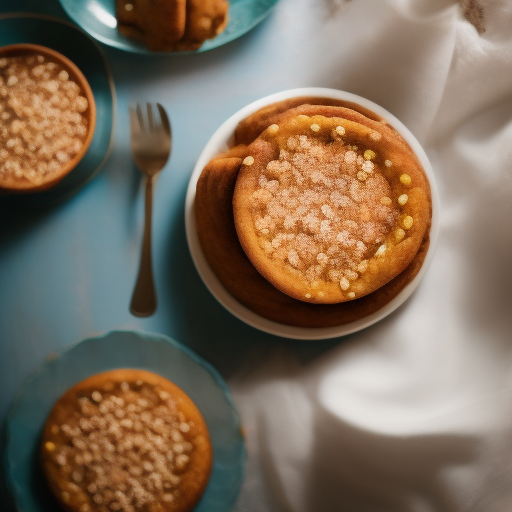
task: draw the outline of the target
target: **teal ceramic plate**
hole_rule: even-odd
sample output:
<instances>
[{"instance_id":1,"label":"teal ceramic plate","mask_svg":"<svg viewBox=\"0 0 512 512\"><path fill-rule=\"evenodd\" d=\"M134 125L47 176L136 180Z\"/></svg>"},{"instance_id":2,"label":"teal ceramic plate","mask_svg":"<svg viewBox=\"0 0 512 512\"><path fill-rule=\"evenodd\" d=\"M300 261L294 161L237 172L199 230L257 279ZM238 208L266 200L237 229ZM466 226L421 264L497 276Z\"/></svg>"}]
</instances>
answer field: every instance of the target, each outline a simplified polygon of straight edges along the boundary
<instances>
[{"instance_id":1,"label":"teal ceramic plate","mask_svg":"<svg viewBox=\"0 0 512 512\"><path fill-rule=\"evenodd\" d=\"M70 17L87 32L100 41L108 45L127 51L139 53L161 53L149 51L143 44L119 34L117 27L117 21L115 17L115 6L116 0L59 0L62 6ZM213 39L206 41L197 52L180 52L180 54L187 53L194 53L207 51L227 43L243 35L263 20L279 0L229 0L230 5L229 12L229 22L224 32Z\"/></svg>"},{"instance_id":2,"label":"teal ceramic plate","mask_svg":"<svg viewBox=\"0 0 512 512\"><path fill-rule=\"evenodd\" d=\"M189 349L162 335L123 331L114 331L103 336L87 339L57 354L53 354L22 387L16 397L7 419L7 442L5 454L5 466L8 483L18 512L53 512L60 510L46 488L38 463L38 445L45 420L55 402L69 387L93 374L115 368L128 367L145 369L161 375L174 382L186 392L196 404L205 419L210 433L213 449L213 468L208 488L193 512L229 512L233 508L244 477L244 466L246 454L238 417L226 385L215 369Z\"/></svg>"},{"instance_id":3,"label":"teal ceramic plate","mask_svg":"<svg viewBox=\"0 0 512 512\"><path fill-rule=\"evenodd\" d=\"M86 34L69 23L54 18L41 15L9 14L0 16L0 47L12 44L25 43L39 44L54 49L67 57L79 67L87 79L92 89L96 103L97 117L94 137L86 154L77 166L61 181L49 190L30 194L11 194L0 197L0 204L12 207L40 207L59 201L71 195L99 171L109 154L113 143L116 101L114 85L110 68L100 47Z\"/></svg>"}]
</instances>

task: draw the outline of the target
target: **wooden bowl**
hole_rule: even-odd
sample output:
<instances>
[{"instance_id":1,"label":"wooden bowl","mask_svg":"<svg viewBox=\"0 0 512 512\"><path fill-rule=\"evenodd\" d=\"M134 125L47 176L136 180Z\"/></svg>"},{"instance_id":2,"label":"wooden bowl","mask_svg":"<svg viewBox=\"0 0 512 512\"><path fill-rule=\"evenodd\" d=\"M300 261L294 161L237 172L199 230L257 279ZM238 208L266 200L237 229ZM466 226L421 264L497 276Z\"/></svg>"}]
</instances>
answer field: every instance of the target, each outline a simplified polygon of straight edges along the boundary
<instances>
[{"instance_id":1,"label":"wooden bowl","mask_svg":"<svg viewBox=\"0 0 512 512\"><path fill-rule=\"evenodd\" d=\"M86 98L88 103L87 109L79 114L87 120L87 131L78 152L68 161L62 164L61 168L47 176L37 183L32 182L26 178L16 178L11 175L0 177L0 187L4 192L21 193L37 192L48 189L55 185L74 169L86 153L93 138L96 121L96 106L91 88L85 77L78 67L65 56L49 48L40 45L30 44L16 44L0 48L0 59L7 57L41 55L45 58L45 62L53 62L61 66L69 74L69 79L75 82L80 88L80 94ZM0 118L0 129L3 122Z\"/></svg>"}]
</instances>

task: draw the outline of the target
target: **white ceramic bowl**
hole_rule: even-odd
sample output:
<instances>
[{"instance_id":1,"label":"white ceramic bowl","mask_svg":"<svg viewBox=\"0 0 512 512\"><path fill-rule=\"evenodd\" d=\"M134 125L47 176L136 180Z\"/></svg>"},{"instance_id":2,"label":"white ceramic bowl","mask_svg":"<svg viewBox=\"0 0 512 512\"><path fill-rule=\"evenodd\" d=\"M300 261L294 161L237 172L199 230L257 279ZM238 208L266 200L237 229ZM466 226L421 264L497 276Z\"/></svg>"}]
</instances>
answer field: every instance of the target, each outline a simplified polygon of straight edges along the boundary
<instances>
[{"instance_id":1,"label":"white ceramic bowl","mask_svg":"<svg viewBox=\"0 0 512 512\"><path fill-rule=\"evenodd\" d=\"M218 128L204 148L196 164L189 183L185 206L186 234L191 255L198 272L206 286L218 301L230 312L244 322L260 330L283 337L299 339L324 339L344 336L366 328L387 316L402 304L413 292L423 277L433 257L439 230L439 197L431 165L422 147L409 130L394 116L378 105L362 97L343 91L325 88L301 88L284 91L265 97L248 105L233 115ZM321 328L305 328L281 324L262 317L243 306L225 289L211 269L202 251L197 234L194 205L197 181L204 167L214 156L232 147L234 131L240 121L266 105L300 96L324 97L357 103L383 117L401 134L417 155L426 173L430 183L432 196L432 222L430 232L430 245L424 262L421 269L414 279L392 300L378 311L364 318L344 325Z\"/></svg>"}]
</instances>

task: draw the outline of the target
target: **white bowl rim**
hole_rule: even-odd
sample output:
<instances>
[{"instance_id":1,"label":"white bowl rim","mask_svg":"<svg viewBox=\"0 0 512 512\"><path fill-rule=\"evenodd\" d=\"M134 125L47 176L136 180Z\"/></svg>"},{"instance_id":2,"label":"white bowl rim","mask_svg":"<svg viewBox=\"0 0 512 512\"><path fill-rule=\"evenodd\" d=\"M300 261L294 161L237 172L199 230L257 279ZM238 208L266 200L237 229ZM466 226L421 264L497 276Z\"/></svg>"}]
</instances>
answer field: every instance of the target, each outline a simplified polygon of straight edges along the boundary
<instances>
[{"instance_id":1,"label":"white bowl rim","mask_svg":"<svg viewBox=\"0 0 512 512\"><path fill-rule=\"evenodd\" d=\"M195 266L203 282L215 298L232 314L247 324L267 333L287 338L310 340L318 340L344 336L354 333L372 325L390 314L406 301L416 288L425 274L433 258L439 232L439 196L432 167L426 153L412 133L394 116L382 107L363 97L341 90L317 87L307 87L287 90L264 97L246 106L234 114L221 125L212 136L198 158L189 182L185 204L185 223L188 246ZM347 324L331 327L307 328L281 324L258 315L241 304L225 289L211 269L202 251L197 234L194 207L197 181L204 167L214 156L232 147L234 131L239 122L261 108L273 103L301 96L322 97L352 102L372 111L383 118L398 131L411 147L420 161L430 182L432 198L432 219L430 231L430 244L421 269L412 281L394 298L379 310L368 316Z\"/></svg>"}]
</instances>

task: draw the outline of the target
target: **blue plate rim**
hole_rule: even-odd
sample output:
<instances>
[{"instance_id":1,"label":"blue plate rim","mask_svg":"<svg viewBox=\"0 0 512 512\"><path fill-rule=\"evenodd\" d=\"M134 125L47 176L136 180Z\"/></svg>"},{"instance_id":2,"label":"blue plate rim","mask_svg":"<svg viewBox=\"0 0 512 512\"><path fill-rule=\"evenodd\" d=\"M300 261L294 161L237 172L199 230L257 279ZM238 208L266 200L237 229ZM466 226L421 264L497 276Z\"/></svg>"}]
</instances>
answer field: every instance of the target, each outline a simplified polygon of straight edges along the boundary
<instances>
[{"instance_id":1,"label":"blue plate rim","mask_svg":"<svg viewBox=\"0 0 512 512\"><path fill-rule=\"evenodd\" d=\"M110 136L109 145L103 158L94 171L86 179L70 190L58 197L48 201L47 206L64 202L75 194L98 174L102 169L111 155L114 146L117 117L117 95L113 75L110 64L104 51L95 39L86 31L79 26L66 20L53 16L40 13L28 12L12 12L8 13L0 13L0 20L9 19L40 19L59 23L70 27L87 37L96 48L101 56L105 69L110 91L112 98L112 126L110 132ZM7 197L13 194L6 194ZM44 194L45 190L40 192Z\"/></svg>"},{"instance_id":2,"label":"blue plate rim","mask_svg":"<svg viewBox=\"0 0 512 512\"><path fill-rule=\"evenodd\" d=\"M134 334L141 337L148 337L153 341L168 343L184 353L195 363L199 365L207 371L221 390L225 398L236 426L240 434L242 449L240 459L241 482L245 481L246 471L246 463L248 456L246 444L239 415L236 409L229 387L215 367L188 347L166 335L159 333L128 329L115 329L76 341L48 354L44 360L35 371L25 378L19 387L12 401L5 419L5 432L3 462L7 490L18 512L24 512L17 496L17 484L13 481L10 469L8 454L13 441L11 430L12 419L16 413L23 395L26 388L55 358L60 357L82 344L95 340L100 340L114 334ZM241 489L240 485L237 495L239 495Z\"/></svg>"},{"instance_id":3,"label":"blue plate rim","mask_svg":"<svg viewBox=\"0 0 512 512\"><path fill-rule=\"evenodd\" d=\"M279 0L270 0L274 2L263 14L255 18L252 23L245 28L242 32L235 32L227 37L221 44L211 47L209 46L208 41L214 41L215 38L206 41L198 50L190 51L176 51L160 52L150 50L141 46L126 46L116 40L111 39L102 35L92 29L83 26L80 22L69 10L66 6L63 0L59 0L59 3L70 19L91 36L102 43L108 46L124 51L141 55L149 55L162 56L179 55L183 56L201 53L215 49L225 45L241 37L250 31L267 17L276 6Z\"/></svg>"}]
</instances>

